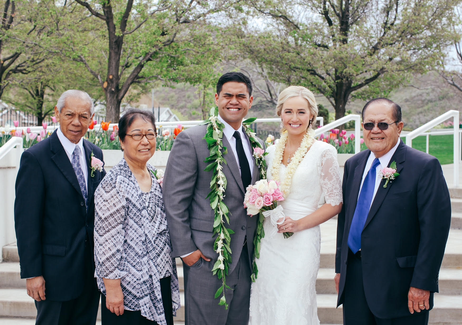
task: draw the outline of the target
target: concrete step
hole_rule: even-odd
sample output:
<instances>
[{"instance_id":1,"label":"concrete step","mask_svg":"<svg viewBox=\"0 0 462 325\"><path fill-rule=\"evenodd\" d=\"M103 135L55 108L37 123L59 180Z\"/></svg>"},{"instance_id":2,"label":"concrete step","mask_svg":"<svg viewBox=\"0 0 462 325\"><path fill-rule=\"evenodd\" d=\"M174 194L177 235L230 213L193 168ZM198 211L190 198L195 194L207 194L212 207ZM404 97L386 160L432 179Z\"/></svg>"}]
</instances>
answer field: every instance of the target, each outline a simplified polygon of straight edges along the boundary
<instances>
[{"instance_id":1,"label":"concrete step","mask_svg":"<svg viewBox=\"0 0 462 325\"><path fill-rule=\"evenodd\" d=\"M462 198L452 198L451 201L451 205L452 213L461 213L462 211Z\"/></svg>"},{"instance_id":2,"label":"concrete step","mask_svg":"<svg viewBox=\"0 0 462 325\"><path fill-rule=\"evenodd\" d=\"M19 257L17 248L16 243L12 243L7 245L6 245L2 248L2 252L3 262L19 262Z\"/></svg>"},{"instance_id":3,"label":"concrete step","mask_svg":"<svg viewBox=\"0 0 462 325\"><path fill-rule=\"evenodd\" d=\"M0 288L23 288L25 291L26 285L26 280L20 278L20 267L18 262L5 262L0 264Z\"/></svg>"},{"instance_id":4,"label":"concrete step","mask_svg":"<svg viewBox=\"0 0 462 325\"><path fill-rule=\"evenodd\" d=\"M456 229L462 229L462 213L458 213L454 212L452 214L451 224L451 228Z\"/></svg>"},{"instance_id":5,"label":"concrete step","mask_svg":"<svg viewBox=\"0 0 462 325\"><path fill-rule=\"evenodd\" d=\"M451 199L453 198L458 199L462 199L462 188L449 188L450 195Z\"/></svg>"}]
</instances>

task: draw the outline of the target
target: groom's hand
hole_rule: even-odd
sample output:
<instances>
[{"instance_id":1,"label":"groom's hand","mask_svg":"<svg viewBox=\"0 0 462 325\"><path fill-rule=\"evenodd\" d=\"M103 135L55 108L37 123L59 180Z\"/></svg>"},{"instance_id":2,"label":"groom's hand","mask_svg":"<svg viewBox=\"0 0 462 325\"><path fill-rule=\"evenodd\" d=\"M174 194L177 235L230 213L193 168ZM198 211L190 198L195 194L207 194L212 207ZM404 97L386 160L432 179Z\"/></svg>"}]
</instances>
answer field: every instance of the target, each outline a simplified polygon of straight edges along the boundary
<instances>
[{"instance_id":1,"label":"groom's hand","mask_svg":"<svg viewBox=\"0 0 462 325\"><path fill-rule=\"evenodd\" d=\"M183 258L182 259L184 263L191 267L193 265L201 258L209 262L211 259L208 258L204 256L200 250L198 249L189 255Z\"/></svg>"},{"instance_id":2,"label":"groom's hand","mask_svg":"<svg viewBox=\"0 0 462 325\"><path fill-rule=\"evenodd\" d=\"M334 278L335 283L336 287L337 295L339 292L339 287L340 277L340 273L337 273Z\"/></svg>"}]
</instances>

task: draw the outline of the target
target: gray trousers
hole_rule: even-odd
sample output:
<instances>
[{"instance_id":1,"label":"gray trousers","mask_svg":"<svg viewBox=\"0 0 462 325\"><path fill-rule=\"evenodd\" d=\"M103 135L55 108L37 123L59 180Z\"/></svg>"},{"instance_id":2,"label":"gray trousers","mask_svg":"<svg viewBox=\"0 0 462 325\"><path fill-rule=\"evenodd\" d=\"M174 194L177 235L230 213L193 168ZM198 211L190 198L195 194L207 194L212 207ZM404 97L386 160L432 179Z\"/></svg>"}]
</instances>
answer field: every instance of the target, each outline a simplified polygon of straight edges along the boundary
<instances>
[{"instance_id":1,"label":"gray trousers","mask_svg":"<svg viewBox=\"0 0 462 325\"><path fill-rule=\"evenodd\" d=\"M226 300L229 306L227 311L224 306L218 306L219 298L214 298L216 292L223 282L211 273L213 265L212 262L207 262L201 258L197 263L190 267L183 263L184 267L185 293L185 311L186 325L240 325L247 324L249 319L249 310L251 279L251 271L247 249L247 247L244 247L237 265L233 272L227 276L226 281L227 285L232 288L226 290Z\"/></svg>"}]
</instances>

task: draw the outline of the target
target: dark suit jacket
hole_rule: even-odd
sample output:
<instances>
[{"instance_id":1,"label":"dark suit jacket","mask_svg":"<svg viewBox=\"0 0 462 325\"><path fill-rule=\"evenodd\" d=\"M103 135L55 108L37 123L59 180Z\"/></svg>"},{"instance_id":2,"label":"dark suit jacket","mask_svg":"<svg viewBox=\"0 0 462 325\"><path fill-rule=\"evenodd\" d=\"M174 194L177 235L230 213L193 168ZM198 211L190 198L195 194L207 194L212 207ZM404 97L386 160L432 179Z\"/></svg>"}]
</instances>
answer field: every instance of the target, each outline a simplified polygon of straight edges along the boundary
<instances>
[{"instance_id":1,"label":"dark suit jacket","mask_svg":"<svg viewBox=\"0 0 462 325\"><path fill-rule=\"evenodd\" d=\"M366 298L370 309L377 318L396 318L410 315L408 308L408 291L411 286L432 292L430 302L433 307L433 292L438 292L438 276L450 227L451 207L449 192L442 171L441 166L436 158L411 148L401 142L389 163L396 161L399 176L384 189L385 180L382 181L370 209L362 235L362 258L363 280ZM359 193L363 173L370 151L366 150L354 156L346 162L344 170L343 190L344 200L343 208L338 218L336 265L336 273L341 273L338 304L343 303L343 293L348 262L348 236Z\"/></svg>"},{"instance_id":2,"label":"dark suit jacket","mask_svg":"<svg viewBox=\"0 0 462 325\"><path fill-rule=\"evenodd\" d=\"M18 250L20 258L21 278L29 278L44 275L47 300L64 301L76 298L83 292L85 264L90 257L93 264L94 192L106 172L95 172L91 178L91 152L96 157L103 160L101 149L85 140L83 144L88 168L88 211L86 211L84 200L72 165L55 131L51 136L22 153L20 168L16 180L15 225ZM91 249L91 257L84 253L87 244Z\"/></svg>"}]
</instances>

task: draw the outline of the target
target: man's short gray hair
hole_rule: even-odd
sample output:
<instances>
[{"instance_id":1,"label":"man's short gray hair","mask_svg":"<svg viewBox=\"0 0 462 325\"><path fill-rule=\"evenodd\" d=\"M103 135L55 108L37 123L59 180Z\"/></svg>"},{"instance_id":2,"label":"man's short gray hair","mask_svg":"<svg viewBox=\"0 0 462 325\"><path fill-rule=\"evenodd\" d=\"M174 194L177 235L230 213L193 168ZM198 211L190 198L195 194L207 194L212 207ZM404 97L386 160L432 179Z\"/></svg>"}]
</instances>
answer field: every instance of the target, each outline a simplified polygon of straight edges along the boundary
<instances>
[{"instance_id":1,"label":"man's short gray hair","mask_svg":"<svg viewBox=\"0 0 462 325\"><path fill-rule=\"evenodd\" d=\"M94 108L93 101L90 96L86 92L79 90L67 90L62 94L58 100L57 105L56 105L60 114L62 110L65 106L66 99L70 97L78 98L89 103L90 107L91 114L93 115L94 113Z\"/></svg>"}]
</instances>

